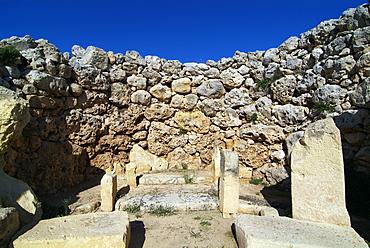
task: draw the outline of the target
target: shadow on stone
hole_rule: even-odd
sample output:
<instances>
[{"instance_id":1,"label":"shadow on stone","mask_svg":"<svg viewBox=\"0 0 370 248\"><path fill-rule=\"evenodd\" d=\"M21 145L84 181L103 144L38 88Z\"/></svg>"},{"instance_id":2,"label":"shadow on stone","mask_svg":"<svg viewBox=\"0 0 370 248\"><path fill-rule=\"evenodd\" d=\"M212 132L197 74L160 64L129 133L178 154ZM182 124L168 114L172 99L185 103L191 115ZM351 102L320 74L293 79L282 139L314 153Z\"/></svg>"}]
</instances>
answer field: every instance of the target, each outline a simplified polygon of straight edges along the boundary
<instances>
[{"instance_id":1,"label":"shadow on stone","mask_svg":"<svg viewBox=\"0 0 370 248\"><path fill-rule=\"evenodd\" d=\"M137 221L132 221L130 222L131 232L131 236L129 246L129 248L142 248L144 244L145 240L145 234L146 232L144 223L141 221L139 221L135 220Z\"/></svg>"}]
</instances>

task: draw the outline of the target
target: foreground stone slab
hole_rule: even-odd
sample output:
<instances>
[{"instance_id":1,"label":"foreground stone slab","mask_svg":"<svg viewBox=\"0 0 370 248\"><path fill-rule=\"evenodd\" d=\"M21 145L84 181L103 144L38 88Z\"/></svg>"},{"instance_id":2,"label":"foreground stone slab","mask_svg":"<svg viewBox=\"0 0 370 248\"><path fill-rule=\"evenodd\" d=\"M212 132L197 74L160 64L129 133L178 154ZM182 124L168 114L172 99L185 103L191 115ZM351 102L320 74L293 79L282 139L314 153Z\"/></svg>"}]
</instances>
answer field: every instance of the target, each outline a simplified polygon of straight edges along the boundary
<instances>
[{"instance_id":1,"label":"foreground stone slab","mask_svg":"<svg viewBox=\"0 0 370 248\"><path fill-rule=\"evenodd\" d=\"M292 219L285 217L257 216L246 215L241 215L236 218L235 224L237 241L238 241L239 247L248 248L276 248L307 248L311 247L320 248L355 248L359 247L364 248L369 248L365 242L351 227L322 223L317 223Z\"/></svg>"},{"instance_id":2,"label":"foreground stone slab","mask_svg":"<svg viewBox=\"0 0 370 248\"><path fill-rule=\"evenodd\" d=\"M101 196L102 200L101 205L101 210L107 212L113 211L115 202L115 198L117 193L117 176L112 172L110 172L105 174L101 180Z\"/></svg>"},{"instance_id":3,"label":"foreground stone slab","mask_svg":"<svg viewBox=\"0 0 370 248\"><path fill-rule=\"evenodd\" d=\"M309 125L305 131L304 136L293 145L291 156L291 172L292 204L293 218L303 220L350 226L350 220L345 203L345 192L344 167L340 131L335 125L334 121L330 118L326 119L320 120Z\"/></svg>"},{"instance_id":4,"label":"foreground stone slab","mask_svg":"<svg viewBox=\"0 0 370 248\"><path fill-rule=\"evenodd\" d=\"M62 217L46 220L42 220L29 230L24 233L26 227L19 232L21 233L13 242L13 247L16 248L22 247L33 248L51 247L55 248L64 247L79 247L83 248L88 247L94 247L98 248L107 247L113 248L118 247L123 248L128 247L130 235L129 220L127 213L119 211L120 212L94 213Z\"/></svg>"}]
</instances>

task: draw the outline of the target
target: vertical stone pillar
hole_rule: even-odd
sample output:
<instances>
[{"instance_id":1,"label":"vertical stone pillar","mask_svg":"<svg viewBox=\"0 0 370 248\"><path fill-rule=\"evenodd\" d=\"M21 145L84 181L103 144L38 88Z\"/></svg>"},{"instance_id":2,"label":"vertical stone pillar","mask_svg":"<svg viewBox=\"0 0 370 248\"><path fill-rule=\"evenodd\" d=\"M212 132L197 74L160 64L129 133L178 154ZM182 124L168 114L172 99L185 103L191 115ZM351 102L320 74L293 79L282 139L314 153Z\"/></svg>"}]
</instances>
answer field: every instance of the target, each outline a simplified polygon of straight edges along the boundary
<instances>
[{"instance_id":1,"label":"vertical stone pillar","mask_svg":"<svg viewBox=\"0 0 370 248\"><path fill-rule=\"evenodd\" d=\"M114 209L115 199L117 192L117 176L113 173L115 172L110 172L105 174L101 180L101 196L102 200L101 205L101 210L106 212L113 211Z\"/></svg>"},{"instance_id":2,"label":"vertical stone pillar","mask_svg":"<svg viewBox=\"0 0 370 248\"><path fill-rule=\"evenodd\" d=\"M137 187L136 169L137 165L133 163L129 163L127 164L126 165L126 176L127 184L132 187Z\"/></svg>"},{"instance_id":3,"label":"vertical stone pillar","mask_svg":"<svg viewBox=\"0 0 370 248\"><path fill-rule=\"evenodd\" d=\"M220 210L223 214L223 218L230 218L231 215L237 214L239 207L239 161L237 153L227 149L226 149L221 152L221 164L220 179L219 194Z\"/></svg>"},{"instance_id":4,"label":"vertical stone pillar","mask_svg":"<svg viewBox=\"0 0 370 248\"><path fill-rule=\"evenodd\" d=\"M214 184L217 188L220 176L220 163L221 157L219 148L217 144L214 144L214 146L212 156L212 166L213 178Z\"/></svg>"},{"instance_id":5,"label":"vertical stone pillar","mask_svg":"<svg viewBox=\"0 0 370 248\"><path fill-rule=\"evenodd\" d=\"M333 120L329 117L328 119L320 120L309 125L305 131L304 136L293 145L290 159L291 171L292 205L293 218L302 220L350 226L350 220L345 203L345 191L344 168L340 133Z\"/></svg>"}]
</instances>

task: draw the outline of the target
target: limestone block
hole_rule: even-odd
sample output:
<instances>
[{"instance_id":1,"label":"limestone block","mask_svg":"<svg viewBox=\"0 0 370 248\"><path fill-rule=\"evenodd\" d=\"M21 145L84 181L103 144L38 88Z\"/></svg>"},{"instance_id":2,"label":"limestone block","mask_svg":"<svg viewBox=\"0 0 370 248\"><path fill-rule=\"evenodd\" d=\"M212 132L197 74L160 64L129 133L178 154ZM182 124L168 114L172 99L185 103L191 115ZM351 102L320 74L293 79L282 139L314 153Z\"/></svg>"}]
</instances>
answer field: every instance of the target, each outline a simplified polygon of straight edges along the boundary
<instances>
[{"instance_id":1,"label":"limestone block","mask_svg":"<svg viewBox=\"0 0 370 248\"><path fill-rule=\"evenodd\" d=\"M213 178L214 185L218 187L218 184L220 176L220 170L221 164L220 166L221 160L221 156L219 148L217 144L214 144L212 156L212 163L211 161L212 166Z\"/></svg>"},{"instance_id":2,"label":"limestone block","mask_svg":"<svg viewBox=\"0 0 370 248\"><path fill-rule=\"evenodd\" d=\"M183 94L190 93L191 91L191 80L188 78L182 78L173 81L171 86L173 91L177 93Z\"/></svg>"},{"instance_id":3,"label":"limestone block","mask_svg":"<svg viewBox=\"0 0 370 248\"><path fill-rule=\"evenodd\" d=\"M253 170L251 167L247 167L241 164L239 166L239 178L244 178L248 179L252 178L252 174Z\"/></svg>"},{"instance_id":4,"label":"limestone block","mask_svg":"<svg viewBox=\"0 0 370 248\"><path fill-rule=\"evenodd\" d=\"M136 164L134 163L128 163L130 164L126 164L126 176L127 184L132 187L137 187L136 170Z\"/></svg>"},{"instance_id":5,"label":"limestone block","mask_svg":"<svg viewBox=\"0 0 370 248\"><path fill-rule=\"evenodd\" d=\"M101 210L109 212L114 210L115 199L117 192L117 176L112 172L110 172L105 174L101 180L101 200L102 198L101 206Z\"/></svg>"},{"instance_id":6,"label":"limestone block","mask_svg":"<svg viewBox=\"0 0 370 248\"><path fill-rule=\"evenodd\" d=\"M6 247L8 243L14 234L18 231L20 226L19 223L19 217L18 213L14 207L11 207L7 208L0 208L0 247Z\"/></svg>"},{"instance_id":7,"label":"limestone block","mask_svg":"<svg viewBox=\"0 0 370 248\"><path fill-rule=\"evenodd\" d=\"M336 225L323 223L317 223L292 219L284 217L261 216L243 215L238 215L235 222L236 234L239 247L252 248L261 248L272 247L289 248L293 247L295 248L324 247L339 248L348 247L355 248L357 247L366 248L367 246L364 240L350 227Z\"/></svg>"},{"instance_id":8,"label":"limestone block","mask_svg":"<svg viewBox=\"0 0 370 248\"><path fill-rule=\"evenodd\" d=\"M207 133L209 130L211 123L210 119L204 115L201 111L197 110L195 111L190 112L180 111L176 112L174 119L177 124L178 124L180 128L189 131L193 131L199 133Z\"/></svg>"},{"instance_id":9,"label":"limestone block","mask_svg":"<svg viewBox=\"0 0 370 248\"><path fill-rule=\"evenodd\" d=\"M104 213L92 213L80 215L74 215L40 221L33 227L19 231L19 236L17 236L12 243L14 248L20 248L25 247L30 248L55 247L53 248L70 247L79 247L83 248L88 247L95 248L102 248L106 247L113 248L118 247L123 248L128 247L130 236L129 220L127 212L117 211L118 212Z\"/></svg>"},{"instance_id":10,"label":"limestone block","mask_svg":"<svg viewBox=\"0 0 370 248\"><path fill-rule=\"evenodd\" d=\"M219 192L220 202L220 210L223 214L223 218L230 218L230 215L234 215L238 213L239 203L239 161L237 153L227 149L226 149L221 152L220 180Z\"/></svg>"},{"instance_id":11,"label":"limestone block","mask_svg":"<svg viewBox=\"0 0 370 248\"><path fill-rule=\"evenodd\" d=\"M293 218L303 220L350 226L350 221L348 213L346 209L345 200L344 168L340 133L333 120L329 117L328 119L320 120L309 125L306 130L303 137L299 141L294 144L291 154L291 168L292 198Z\"/></svg>"},{"instance_id":12,"label":"limestone block","mask_svg":"<svg viewBox=\"0 0 370 248\"><path fill-rule=\"evenodd\" d=\"M155 171L159 171L164 170L168 168L168 162L164 159L152 154L149 152L145 150L140 146L138 145L134 145L130 152L129 158L131 163L137 164L136 165L136 174L140 174L146 172L150 172L151 170Z\"/></svg>"}]
</instances>

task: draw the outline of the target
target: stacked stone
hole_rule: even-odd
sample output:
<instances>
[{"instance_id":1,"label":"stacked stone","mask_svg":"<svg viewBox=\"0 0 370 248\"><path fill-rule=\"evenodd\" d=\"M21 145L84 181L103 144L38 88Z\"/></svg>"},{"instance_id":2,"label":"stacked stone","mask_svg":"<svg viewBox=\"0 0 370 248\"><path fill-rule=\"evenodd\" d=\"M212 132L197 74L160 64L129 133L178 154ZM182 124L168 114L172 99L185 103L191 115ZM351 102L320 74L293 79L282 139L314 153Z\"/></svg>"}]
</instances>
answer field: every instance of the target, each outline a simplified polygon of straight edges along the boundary
<instances>
[{"instance_id":1,"label":"stacked stone","mask_svg":"<svg viewBox=\"0 0 370 248\"><path fill-rule=\"evenodd\" d=\"M91 46L85 49L79 46L73 46L72 53L60 53L56 47L45 40L34 40L28 36L22 38L14 37L0 41L0 45L13 45L22 53L22 60L13 65L1 66L2 85L11 88L29 100L32 118L21 137L12 144L12 149L6 156L8 173L24 180L40 193L51 193L82 181L90 175L100 171L113 169L113 164L125 165L130 162L130 152L135 145L140 146L150 158L161 162L160 169L174 168L211 169L212 151L215 143L222 149L231 148L239 154L240 167L247 171L247 177L262 178L273 185L288 177L285 167L287 159L284 143L288 135L305 129L312 121L326 117L335 117L342 134L345 161L350 162L361 170L368 170L370 145L363 141L368 140L368 125L361 125L369 121L369 108L370 42L370 16L367 4L345 11L339 19L322 22L315 28L296 37L291 37L277 48L247 53L237 51L232 58L223 58L216 62L210 60L205 63L182 63L176 60L168 60L153 56L142 57L138 52L128 50L125 54L109 52Z\"/></svg>"}]
</instances>

